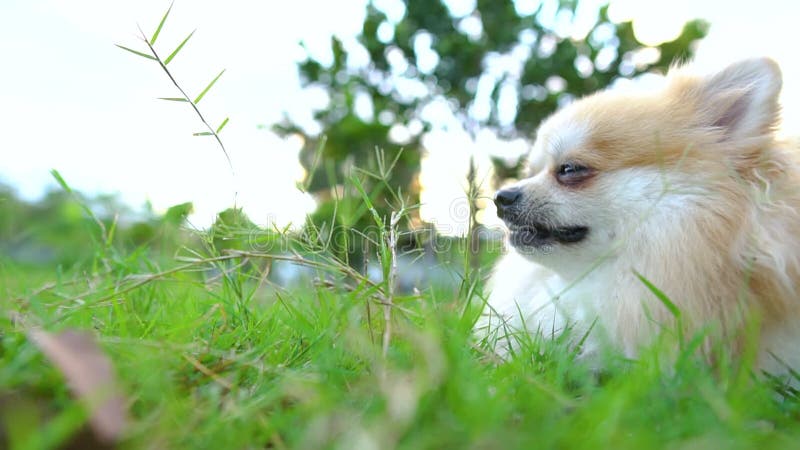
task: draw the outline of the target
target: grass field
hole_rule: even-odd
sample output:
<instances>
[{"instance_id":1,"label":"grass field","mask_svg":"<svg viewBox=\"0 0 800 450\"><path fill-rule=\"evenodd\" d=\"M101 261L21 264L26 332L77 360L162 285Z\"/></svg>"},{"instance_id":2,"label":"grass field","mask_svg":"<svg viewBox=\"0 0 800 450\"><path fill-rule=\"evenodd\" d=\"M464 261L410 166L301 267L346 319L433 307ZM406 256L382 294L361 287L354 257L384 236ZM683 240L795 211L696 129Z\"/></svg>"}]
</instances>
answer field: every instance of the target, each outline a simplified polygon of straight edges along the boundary
<instances>
[{"instance_id":1,"label":"grass field","mask_svg":"<svg viewBox=\"0 0 800 450\"><path fill-rule=\"evenodd\" d=\"M335 205L333 215L352 209L351 225L366 217L373 222L373 245L363 249L379 275L370 277L318 241L327 234L317 228L303 237L284 230L263 230L246 223L203 231L177 230L191 205L176 205L162 221L139 229L117 230L115 220L96 217L56 172L53 173L71 202L47 204L24 217L25 208L2 197L9 193L0 189L0 319L0 449L82 448L181 449L650 449L800 449L800 399L793 390L769 383L753 372L751 359L708 366L693 354L692 338L675 359L676 338L668 332L634 361L609 353L601 362L602 372L576 359L566 337L554 340L521 335L518 350L504 362L471 333L487 293L483 286L495 254L482 254L477 269L461 246L399 266L398 217L379 215L358 178L353 178L355 196ZM112 417L96 407L109 397L100 387L112 384L98 367L109 361L122 398L116 410L128 416L104 442L98 441L98 421ZM21 260L5 250L35 234L43 244L35 253L56 255L55 260L42 264ZM219 76L197 97L167 99L191 104L208 129L198 134L217 138L228 119L213 129L195 107ZM148 44L153 56L121 46L124 50L158 62L176 85L166 66L190 36L163 63L152 48L166 15ZM81 331L100 347L98 355L74 344L64 330ZM412 269L437 276L415 283L414 289L399 289L399 281ZM293 265L306 268L292 283L275 283L277 270ZM388 186L384 170L362 178ZM59 262L75 252L84 255L68 263Z\"/></svg>"},{"instance_id":2,"label":"grass field","mask_svg":"<svg viewBox=\"0 0 800 450\"><path fill-rule=\"evenodd\" d=\"M95 238L93 257L68 269L28 266L5 259L0 261L0 289L3 313L0 319L0 448L86 448L88 409L70 391L64 375L31 338L33 330L81 329L91 334L114 365L130 419L121 437L121 448L340 448L344 449L425 448L709 448L797 448L800 443L800 400L778 395L772 386L755 378L747 364L723 364L711 369L686 352L673 363L662 357L664 347L672 344L669 336L633 362L610 354L601 375L575 359L563 342L523 338L520 351L503 363L472 336L471 328L481 305L483 270L466 274L457 252L441 257L441 267L452 276L419 287L417 292L396 293L387 280L370 280L325 253L283 253L277 256L313 267L312 276L288 289L274 285L264 271L280 263L267 252L216 252L210 236L202 236L174 256L165 257L143 247L125 253ZM392 252L385 246L375 254L392 279Z\"/></svg>"}]
</instances>

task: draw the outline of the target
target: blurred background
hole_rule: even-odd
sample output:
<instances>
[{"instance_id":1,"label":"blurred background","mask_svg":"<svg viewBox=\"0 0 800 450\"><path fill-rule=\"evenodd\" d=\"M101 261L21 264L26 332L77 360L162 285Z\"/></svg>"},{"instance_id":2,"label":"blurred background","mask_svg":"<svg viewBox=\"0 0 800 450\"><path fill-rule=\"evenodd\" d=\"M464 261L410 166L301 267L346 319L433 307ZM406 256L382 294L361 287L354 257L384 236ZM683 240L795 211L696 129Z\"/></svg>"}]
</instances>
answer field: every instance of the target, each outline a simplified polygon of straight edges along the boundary
<instances>
[{"instance_id":1,"label":"blurred background","mask_svg":"<svg viewBox=\"0 0 800 450\"><path fill-rule=\"evenodd\" d=\"M176 1L155 48L166 56L193 30L197 30L169 67L181 85L194 96L223 68L227 70L199 106L214 125L231 118L221 135L230 154L232 170L213 139L191 135L202 127L187 104L156 99L177 96L175 87L155 63L114 47L119 44L146 52L136 24L150 35L171 3L152 0L138 2L13 0L0 3L0 49L4 62L0 80L0 251L16 260L69 262L82 247L85 214L49 173L55 168L104 221L120 216L120 238L128 245L177 239L162 229L168 224L204 229L222 224L233 207L243 214L248 227L300 229L310 221L363 229L370 222L358 195L349 195L347 179L358 175L381 213L416 204L403 227L460 237L477 227L490 230L498 224L490 199L493 189L514 176L541 120L563 104L610 85L656 83L670 64L691 59L708 71L748 56L772 56L784 70L784 122L790 130L800 116L800 65L796 56L800 4L792 1L765 0L760 2L595 0L361 0L269 2Z\"/></svg>"}]
</instances>

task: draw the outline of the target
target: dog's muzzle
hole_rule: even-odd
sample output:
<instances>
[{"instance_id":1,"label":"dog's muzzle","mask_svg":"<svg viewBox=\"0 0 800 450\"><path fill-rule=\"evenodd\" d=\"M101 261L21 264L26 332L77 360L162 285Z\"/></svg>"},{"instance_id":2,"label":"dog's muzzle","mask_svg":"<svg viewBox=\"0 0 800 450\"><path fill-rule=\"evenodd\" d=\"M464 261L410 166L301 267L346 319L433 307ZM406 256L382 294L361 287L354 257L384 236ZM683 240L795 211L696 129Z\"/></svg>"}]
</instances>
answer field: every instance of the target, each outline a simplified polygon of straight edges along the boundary
<instances>
[{"instance_id":1,"label":"dog's muzzle","mask_svg":"<svg viewBox=\"0 0 800 450\"><path fill-rule=\"evenodd\" d=\"M537 247L547 244L557 243L566 244L581 242L589 233L589 228L585 226L555 226L544 220L537 220L537 214L533 214L522 204L523 193L521 189L516 187L499 190L495 195L494 200L499 218L503 219L510 231L510 243L516 247L523 248Z\"/></svg>"},{"instance_id":2,"label":"dog's muzzle","mask_svg":"<svg viewBox=\"0 0 800 450\"><path fill-rule=\"evenodd\" d=\"M499 190L495 195L494 200L497 210L497 214L499 218L504 219L507 215L508 211L514 208L517 201L522 195L522 191L518 188L510 188Z\"/></svg>"}]
</instances>

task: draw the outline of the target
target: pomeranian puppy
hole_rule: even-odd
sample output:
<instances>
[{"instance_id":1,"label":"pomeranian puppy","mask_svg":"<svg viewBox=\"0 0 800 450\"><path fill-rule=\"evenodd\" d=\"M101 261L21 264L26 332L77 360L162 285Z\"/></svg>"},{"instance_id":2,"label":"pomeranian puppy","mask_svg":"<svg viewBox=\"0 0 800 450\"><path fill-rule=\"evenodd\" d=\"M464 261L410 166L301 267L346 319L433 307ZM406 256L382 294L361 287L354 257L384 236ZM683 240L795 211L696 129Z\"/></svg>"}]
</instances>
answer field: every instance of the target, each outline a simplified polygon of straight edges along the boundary
<instances>
[{"instance_id":1,"label":"pomeranian puppy","mask_svg":"<svg viewBox=\"0 0 800 450\"><path fill-rule=\"evenodd\" d=\"M582 339L582 354L592 354L606 344L632 358L666 327L680 326L688 338L704 332L707 337L703 351L711 358L721 349L734 357L757 334L758 368L775 373L787 367L800 368L800 216L800 174L796 157L797 149L775 138L779 115L778 95L782 84L779 67L770 59L747 59L711 75L695 75L686 68L672 69L657 93L603 91L577 101L558 111L540 126L522 180L495 193L498 216L507 224L509 251L497 265L490 283L491 294L475 329L502 355L513 349L520 333L538 333L549 339L569 328L576 341Z\"/></svg>"}]
</instances>

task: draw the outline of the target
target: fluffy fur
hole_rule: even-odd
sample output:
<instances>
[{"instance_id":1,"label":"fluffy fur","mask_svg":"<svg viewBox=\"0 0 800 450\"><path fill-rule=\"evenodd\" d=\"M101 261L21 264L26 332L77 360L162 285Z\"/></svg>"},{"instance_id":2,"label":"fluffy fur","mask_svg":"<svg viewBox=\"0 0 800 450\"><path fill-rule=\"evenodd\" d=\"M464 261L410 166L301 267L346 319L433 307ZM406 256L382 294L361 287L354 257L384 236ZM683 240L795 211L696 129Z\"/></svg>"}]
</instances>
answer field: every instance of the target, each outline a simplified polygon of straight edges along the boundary
<instances>
[{"instance_id":1,"label":"fluffy fur","mask_svg":"<svg viewBox=\"0 0 800 450\"><path fill-rule=\"evenodd\" d=\"M592 327L584 352L588 354L606 343L632 357L661 330L675 323L674 316L636 274L640 275L664 292L681 311L681 323L689 337L702 329L722 340L734 356L743 346L746 327L758 327L760 369L776 372L785 366L776 359L800 369L800 174L796 157L797 149L776 139L774 132L779 120L780 68L767 58L741 61L711 75L695 75L685 68L672 69L660 91L644 93L599 92L567 106L542 123L531 153L527 177L509 187L522 194L513 204L504 205L512 246L493 272L487 306L475 329L503 353L514 344L513 333L523 332L554 336L570 325L578 338ZM543 229L559 230L577 226L588 230L586 237L543 233ZM559 179L567 164L579 167L578 177ZM711 358L715 347L709 339L703 350ZM541 239L525 240L538 232Z\"/></svg>"}]
</instances>

